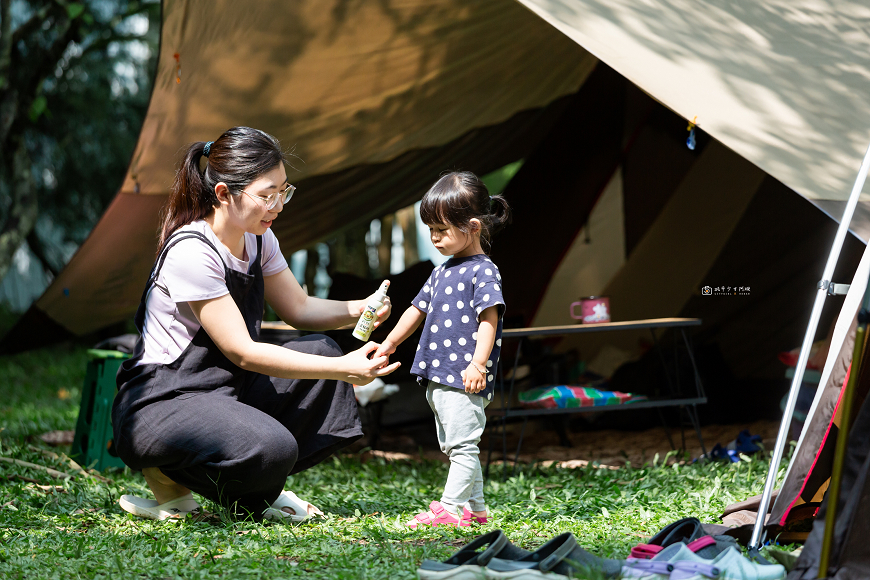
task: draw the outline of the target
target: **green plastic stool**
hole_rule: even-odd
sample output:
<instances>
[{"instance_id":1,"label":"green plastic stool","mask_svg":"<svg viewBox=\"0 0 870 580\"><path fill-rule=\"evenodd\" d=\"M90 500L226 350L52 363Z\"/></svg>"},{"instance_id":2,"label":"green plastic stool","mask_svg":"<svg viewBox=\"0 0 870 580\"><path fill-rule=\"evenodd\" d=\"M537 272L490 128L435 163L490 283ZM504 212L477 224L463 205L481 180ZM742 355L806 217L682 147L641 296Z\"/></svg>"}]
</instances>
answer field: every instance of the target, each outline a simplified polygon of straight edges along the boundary
<instances>
[{"instance_id":1,"label":"green plastic stool","mask_svg":"<svg viewBox=\"0 0 870 580\"><path fill-rule=\"evenodd\" d=\"M77 421L74 439L71 450L71 457L81 465L101 471L108 467L125 467L123 461L109 452L113 439L111 420L111 411L116 392L116 374L120 366L130 355L117 351L91 349L87 351L89 360L83 387L80 410Z\"/></svg>"}]
</instances>

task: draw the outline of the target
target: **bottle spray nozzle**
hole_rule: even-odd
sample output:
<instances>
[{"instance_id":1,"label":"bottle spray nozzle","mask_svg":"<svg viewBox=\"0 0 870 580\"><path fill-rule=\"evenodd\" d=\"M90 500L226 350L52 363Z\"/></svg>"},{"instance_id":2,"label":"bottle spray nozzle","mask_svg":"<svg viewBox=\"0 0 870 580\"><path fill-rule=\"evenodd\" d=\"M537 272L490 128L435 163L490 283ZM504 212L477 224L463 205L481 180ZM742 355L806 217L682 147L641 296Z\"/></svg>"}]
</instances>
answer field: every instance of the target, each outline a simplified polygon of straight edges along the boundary
<instances>
[{"instance_id":1,"label":"bottle spray nozzle","mask_svg":"<svg viewBox=\"0 0 870 580\"><path fill-rule=\"evenodd\" d=\"M377 297L382 300L387 294L388 288L390 284L389 280L384 280L380 286L377 292Z\"/></svg>"}]
</instances>

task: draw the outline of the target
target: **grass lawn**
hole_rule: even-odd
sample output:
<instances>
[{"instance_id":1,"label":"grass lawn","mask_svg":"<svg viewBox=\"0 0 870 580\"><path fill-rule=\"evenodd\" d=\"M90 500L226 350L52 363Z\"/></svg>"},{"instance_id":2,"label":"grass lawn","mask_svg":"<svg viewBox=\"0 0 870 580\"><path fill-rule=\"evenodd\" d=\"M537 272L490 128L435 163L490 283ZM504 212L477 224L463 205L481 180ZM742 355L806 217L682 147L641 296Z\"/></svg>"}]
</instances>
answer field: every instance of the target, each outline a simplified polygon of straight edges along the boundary
<instances>
[{"instance_id":1,"label":"grass lawn","mask_svg":"<svg viewBox=\"0 0 870 580\"><path fill-rule=\"evenodd\" d=\"M444 464L424 461L388 463L378 457L364 463L358 455L342 455L289 479L287 486L328 513L328 517L301 524L262 524L228 519L214 503L203 506L216 516L203 521L157 522L135 518L118 508L117 498L126 493L149 496L142 475L128 470L108 470L109 484L85 476L56 480L43 471L0 461L0 578L395 578L413 578L422 558L443 559L476 536L497 527L503 529L513 543L532 550L559 533L571 530L584 548L604 557L625 557L632 546L678 518L692 516L714 523L724 506L761 493L768 464L762 457L733 464L683 465L662 458L658 463L614 469L568 469L528 466L505 482L496 466L484 489L495 524L470 528L411 531L401 524L439 496L447 472ZM74 428L86 362L84 347L59 347L0 359L0 455L71 472L66 462L50 459L38 449L68 453L68 447L49 448L35 436L51 430Z\"/></svg>"}]
</instances>

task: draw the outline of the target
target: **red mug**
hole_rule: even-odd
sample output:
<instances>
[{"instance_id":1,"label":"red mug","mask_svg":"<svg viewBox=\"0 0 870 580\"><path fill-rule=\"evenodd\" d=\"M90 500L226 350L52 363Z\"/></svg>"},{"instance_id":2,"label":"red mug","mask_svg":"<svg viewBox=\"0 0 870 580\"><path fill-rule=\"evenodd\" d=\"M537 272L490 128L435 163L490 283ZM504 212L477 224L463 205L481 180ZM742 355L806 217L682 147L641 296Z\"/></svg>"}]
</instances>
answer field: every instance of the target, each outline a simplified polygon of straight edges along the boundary
<instances>
[{"instance_id":1,"label":"red mug","mask_svg":"<svg viewBox=\"0 0 870 580\"><path fill-rule=\"evenodd\" d=\"M611 321L610 315L609 298L604 296L590 296L581 298L580 301L574 302L570 305L570 313L572 318L579 320L584 324L607 323ZM575 306L581 306L581 314L578 316L575 312Z\"/></svg>"}]
</instances>

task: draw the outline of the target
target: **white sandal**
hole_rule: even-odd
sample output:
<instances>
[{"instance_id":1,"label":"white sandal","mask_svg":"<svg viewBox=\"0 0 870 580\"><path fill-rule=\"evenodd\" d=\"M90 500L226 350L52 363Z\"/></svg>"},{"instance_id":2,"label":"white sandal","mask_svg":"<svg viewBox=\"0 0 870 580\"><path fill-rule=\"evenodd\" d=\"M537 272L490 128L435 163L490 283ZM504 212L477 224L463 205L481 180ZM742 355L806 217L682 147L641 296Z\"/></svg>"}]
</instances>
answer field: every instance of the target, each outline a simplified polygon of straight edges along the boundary
<instances>
[{"instance_id":1,"label":"white sandal","mask_svg":"<svg viewBox=\"0 0 870 580\"><path fill-rule=\"evenodd\" d=\"M158 505L157 500L151 500L131 495L122 495L118 502L122 509L134 515L145 518L158 520L173 519L181 519L201 507L193 498L191 493Z\"/></svg>"},{"instance_id":2,"label":"white sandal","mask_svg":"<svg viewBox=\"0 0 870 580\"><path fill-rule=\"evenodd\" d=\"M324 516L323 512L312 504L299 498L294 492L285 489L278 497L272 505L263 512L264 519L271 520L282 520L289 519L294 522L301 522L316 516ZM295 513L288 513L282 508L291 508Z\"/></svg>"}]
</instances>

